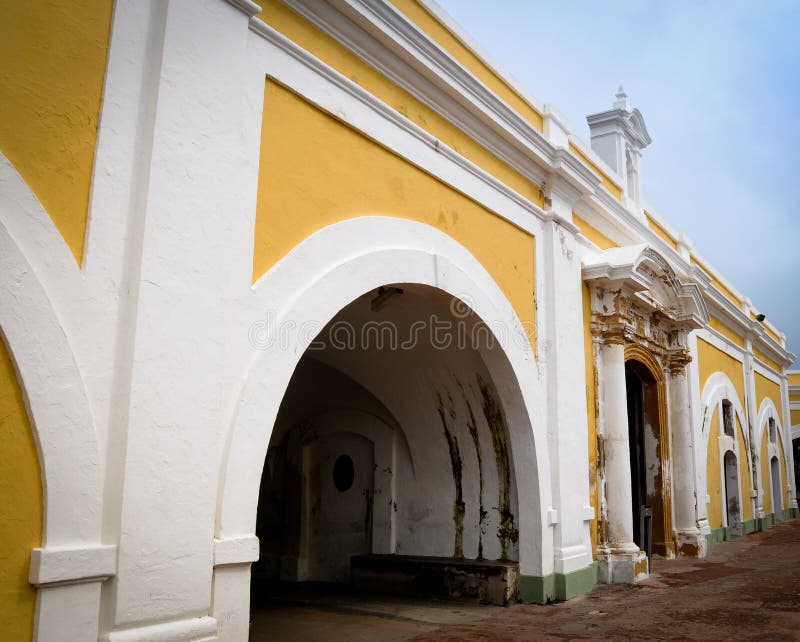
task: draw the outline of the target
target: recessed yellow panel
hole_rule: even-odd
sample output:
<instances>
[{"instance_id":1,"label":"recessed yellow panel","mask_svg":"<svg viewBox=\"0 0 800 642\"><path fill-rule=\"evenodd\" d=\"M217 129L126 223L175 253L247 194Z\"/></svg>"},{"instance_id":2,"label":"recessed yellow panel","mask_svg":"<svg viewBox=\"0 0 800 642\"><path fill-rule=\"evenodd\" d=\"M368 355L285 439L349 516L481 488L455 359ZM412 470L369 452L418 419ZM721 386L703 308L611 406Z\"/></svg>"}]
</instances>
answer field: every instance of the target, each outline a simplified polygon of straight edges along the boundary
<instances>
[{"instance_id":1,"label":"recessed yellow panel","mask_svg":"<svg viewBox=\"0 0 800 642\"><path fill-rule=\"evenodd\" d=\"M257 17L354 82L384 103L461 155L539 207L544 207L544 196L541 188L510 167L480 144L377 70L277 0L265 0L261 3L263 10Z\"/></svg>"},{"instance_id":2,"label":"recessed yellow panel","mask_svg":"<svg viewBox=\"0 0 800 642\"><path fill-rule=\"evenodd\" d=\"M743 367L741 362L715 347L699 337L697 341L698 357L698 365L700 377L700 387L702 392L710 376L719 371L727 375L735 387L740 403L745 404Z\"/></svg>"},{"instance_id":3,"label":"recessed yellow panel","mask_svg":"<svg viewBox=\"0 0 800 642\"><path fill-rule=\"evenodd\" d=\"M112 0L27 0L4 3L0 25L0 150L11 162L46 210L78 262L82 260L92 173L113 6Z\"/></svg>"},{"instance_id":4,"label":"recessed yellow panel","mask_svg":"<svg viewBox=\"0 0 800 642\"><path fill-rule=\"evenodd\" d=\"M573 221L580 229L581 234L598 247L603 250L620 246L579 216L573 213Z\"/></svg>"}]
</instances>

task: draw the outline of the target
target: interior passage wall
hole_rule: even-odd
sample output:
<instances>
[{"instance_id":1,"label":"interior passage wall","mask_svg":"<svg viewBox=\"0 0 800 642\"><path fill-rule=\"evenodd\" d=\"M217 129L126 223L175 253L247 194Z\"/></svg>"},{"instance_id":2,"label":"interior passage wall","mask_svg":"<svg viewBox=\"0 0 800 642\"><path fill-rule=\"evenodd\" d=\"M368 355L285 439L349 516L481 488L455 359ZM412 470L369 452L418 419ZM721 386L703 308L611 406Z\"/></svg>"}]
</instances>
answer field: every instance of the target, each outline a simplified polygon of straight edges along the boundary
<instances>
[{"instance_id":1,"label":"interior passage wall","mask_svg":"<svg viewBox=\"0 0 800 642\"><path fill-rule=\"evenodd\" d=\"M28 582L30 550L41 545L43 522L43 500L37 449L28 419L22 392L17 379L15 370L4 343L0 339L0 439L2 443L0 450L0 538L0 620L3 626L3 638L10 640L31 639L35 608L36 592Z\"/></svg>"},{"instance_id":2,"label":"interior passage wall","mask_svg":"<svg viewBox=\"0 0 800 642\"><path fill-rule=\"evenodd\" d=\"M3 70L0 74L0 149L30 187L52 219L79 263L82 259L91 181L113 6L113 0L51 0L47 2L4 2L0 27L0 58L3 62Z\"/></svg>"},{"instance_id":3,"label":"interior passage wall","mask_svg":"<svg viewBox=\"0 0 800 642\"><path fill-rule=\"evenodd\" d=\"M465 246L484 266L501 288L532 338L535 311L534 298L534 240L531 235L514 226L321 111L275 82L268 80L265 85L263 124L254 246L253 279L257 279L293 247L318 229L343 220L366 215L384 215L412 219L438 228Z\"/></svg>"}]
</instances>

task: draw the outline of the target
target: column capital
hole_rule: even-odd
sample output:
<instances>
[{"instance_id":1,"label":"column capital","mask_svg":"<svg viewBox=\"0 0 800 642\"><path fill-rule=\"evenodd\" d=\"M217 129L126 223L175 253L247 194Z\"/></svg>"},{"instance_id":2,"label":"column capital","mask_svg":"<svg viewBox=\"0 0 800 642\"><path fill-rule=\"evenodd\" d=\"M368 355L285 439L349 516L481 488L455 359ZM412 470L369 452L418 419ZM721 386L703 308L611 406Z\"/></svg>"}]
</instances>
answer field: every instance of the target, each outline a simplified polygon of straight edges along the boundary
<instances>
[{"instance_id":1,"label":"column capital","mask_svg":"<svg viewBox=\"0 0 800 642\"><path fill-rule=\"evenodd\" d=\"M667 372L672 376L686 376L686 366L693 360L688 349L684 348L670 353L667 362Z\"/></svg>"}]
</instances>

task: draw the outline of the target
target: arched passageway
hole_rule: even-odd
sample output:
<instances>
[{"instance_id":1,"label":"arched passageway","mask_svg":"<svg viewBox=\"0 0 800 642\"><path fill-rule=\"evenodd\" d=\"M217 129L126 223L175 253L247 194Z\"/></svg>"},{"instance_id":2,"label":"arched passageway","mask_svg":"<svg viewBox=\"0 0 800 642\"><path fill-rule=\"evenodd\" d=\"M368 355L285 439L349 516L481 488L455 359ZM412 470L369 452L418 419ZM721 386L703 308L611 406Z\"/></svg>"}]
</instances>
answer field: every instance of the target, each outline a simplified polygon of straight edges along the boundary
<instances>
[{"instance_id":1,"label":"arched passageway","mask_svg":"<svg viewBox=\"0 0 800 642\"><path fill-rule=\"evenodd\" d=\"M772 510L778 519L782 516L783 502L783 497L781 481L780 463L778 457L773 456L770 461L771 488L772 496Z\"/></svg>"},{"instance_id":2,"label":"arched passageway","mask_svg":"<svg viewBox=\"0 0 800 642\"><path fill-rule=\"evenodd\" d=\"M515 598L520 532L515 462L510 429L531 436L530 424L522 402L508 410L497 389L497 377L508 393L510 366L503 355L503 341L528 340L491 331L464 302L430 286L402 283L371 290L344 307L319 333L299 361L278 411L262 474L256 525L261 557L252 567L253 606L261 604L261 592L281 591L287 582L352 582L364 588L501 602ZM506 561L507 574L491 578L479 561ZM443 558L461 563L457 572L432 569Z\"/></svg>"},{"instance_id":3,"label":"arched passageway","mask_svg":"<svg viewBox=\"0 0 800 642\"><path fill-rule=\"evenodd\" d=\"M633 525L634 542L650 556L654 553L665 557L672 548L672 535L666 517L671 508L668 494L665 490L663 453L668 447L663 438L663 418L664 395L662 383L648 366L636 359L628 359L625 366L631 473Z\"/></svg>"},{"instance_id":4,"label":"arched passageway","mask_svg":"<svg viewBox=\"0 0 800 642\"><path fill-rule=\"evenodd\" d=\"M729 536L741 536L743 533L742 528L741 501L739 489L739 478L737 458L732 451L727 451L723 458L726 523Z\"/></svg>"}]
</instances>

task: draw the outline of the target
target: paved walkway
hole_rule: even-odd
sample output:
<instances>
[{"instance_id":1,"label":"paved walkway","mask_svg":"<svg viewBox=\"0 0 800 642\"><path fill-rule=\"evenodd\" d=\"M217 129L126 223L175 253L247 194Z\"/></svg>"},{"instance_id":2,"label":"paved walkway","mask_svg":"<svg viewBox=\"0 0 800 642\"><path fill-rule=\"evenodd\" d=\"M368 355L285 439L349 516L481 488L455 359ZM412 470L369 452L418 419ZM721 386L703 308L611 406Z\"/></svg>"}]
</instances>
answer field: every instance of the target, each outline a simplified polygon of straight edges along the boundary
<instances>
[{"instance_id":1,"label":"paved walkway","mask_svg":"<svg viewBox=\"0 0 800 642\"><path fill-rule=\"evenodd\" d=\"M556 605L518 605L508 608L357 596L344 593L334 596L327 593L275 602L254 610L251 640L377 641L387 640L448 641L584 640L589 639L630 640L800 640L800 520L794 520L732 542L721 543L705 560L655 561L652 578L639 585L600 585L589 595Z\"/></svg>"}]
</instances>

